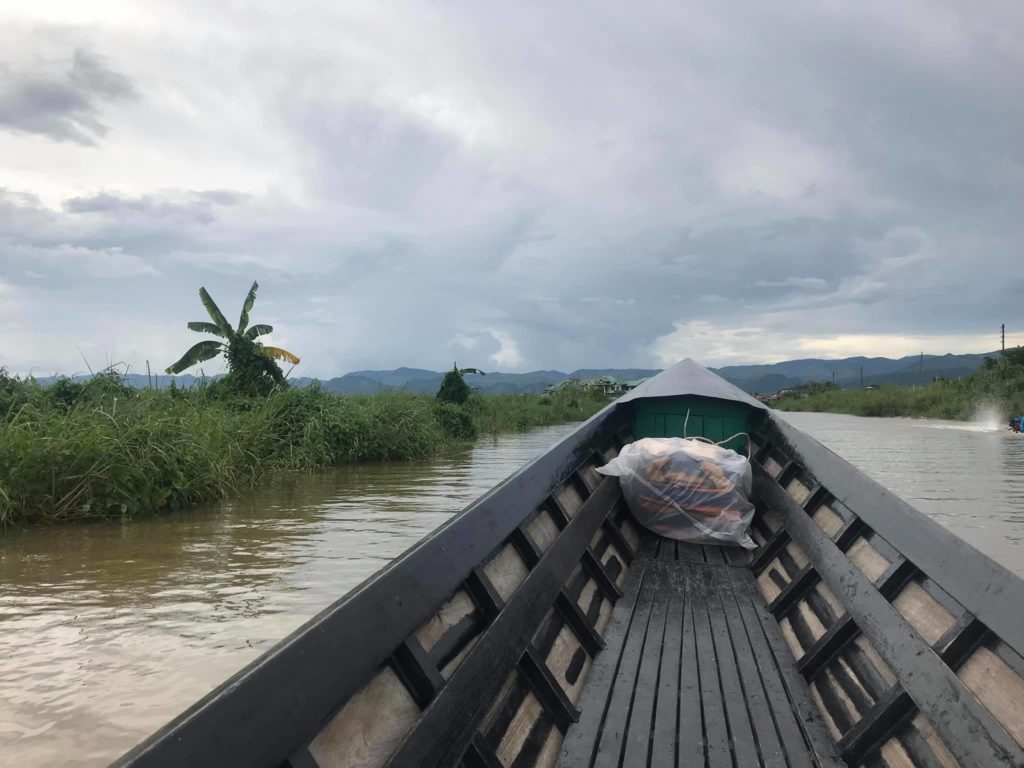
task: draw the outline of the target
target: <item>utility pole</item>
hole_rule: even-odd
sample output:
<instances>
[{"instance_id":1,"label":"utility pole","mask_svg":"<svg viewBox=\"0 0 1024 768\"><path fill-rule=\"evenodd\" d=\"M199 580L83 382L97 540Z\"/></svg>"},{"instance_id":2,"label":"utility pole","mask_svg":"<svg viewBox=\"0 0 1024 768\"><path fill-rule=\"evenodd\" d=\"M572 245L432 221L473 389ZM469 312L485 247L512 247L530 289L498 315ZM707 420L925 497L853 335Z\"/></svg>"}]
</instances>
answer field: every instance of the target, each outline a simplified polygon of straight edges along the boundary
<instances>
[{"instance_id":1,"label":"utility pole","mask_svg":"<svg viewBox=\"0 0 1024 768\"><path fill-rule=\"evenodd\" d=\"M862 390L864 387L864 382L863 365L861 365L860 368L860 384Z\"/></svg>"},{"instance_id":2,"label":"utility pole","mask_svg":"<svg viewBox=\"0 0 1024 768\"><path fill-rule=\"evenodd\" d=\"M1005 353L1005 324L1002 324L1001 329L1001 349L1002 353Z\"/></svg>"},{"instance_id":3,"label":"utility pole","mask_svg":"<svg viewBox=\"0 0 1024 768\"><path fill-rule=\"evenodd\" d=\"M923 373L923 350L920 354L919 370L919 374Z\"/></svg>"}]
</instances>

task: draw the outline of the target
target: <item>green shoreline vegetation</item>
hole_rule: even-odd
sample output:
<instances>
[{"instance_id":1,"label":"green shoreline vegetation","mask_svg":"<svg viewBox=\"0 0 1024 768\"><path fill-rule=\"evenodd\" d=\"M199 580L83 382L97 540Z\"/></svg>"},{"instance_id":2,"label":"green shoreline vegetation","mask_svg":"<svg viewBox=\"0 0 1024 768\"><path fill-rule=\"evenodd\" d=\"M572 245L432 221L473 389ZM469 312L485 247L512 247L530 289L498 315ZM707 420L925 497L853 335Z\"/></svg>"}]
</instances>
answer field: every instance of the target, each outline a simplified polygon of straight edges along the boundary
<instances>
[{"instance_id":1,"label":"green shoreline vegetation","mask_svg":"<svg viewBox=\"0 0 1024 768\"><path fill-rule=\"evenodd\" d=\"M313 471L349 463L423 460L481 433L515 431L588 418L609 403L605 396L571 391L552 395L469 396L461 406L432 397L391 391L369 396L339 396L318 389L284 387L256 397L234 392L221 381L191 389L137 390L126 386L119 374L107 371L84 382L63 379L48 387L0 373L0 525L134 518L228 497L257 484L270 472L281 470Z\"/></svg>"},{"instance_id":2,"label":"green shoreline vegetation","mask_svg":"<svg viewBox=\"0 0 1024 768\"><path fill-rule=\"evenodd\" d=\"M165 371L172 376L218 356L226 359L228 374L211 383L184 390L172 383L168 390L132 390L118 372L110 369L83 382L64 378L47 387L0 372L0 526L133 518L223 498L255 485L269 472L284 470L318 470L349 463L422 460L482 432L514 431L589 418L609 402L602 394L568 391L552 395L482 396L473 393L462 376L477 369L452 367L435 397L390 391L371 396L344 397L324 392L317 386L292 388L277 361L299 364L300 358L283 348L264 345L259 339L273 333L273 326L249 322L259 286L255 281L245 298L237 325L233 327L204 287L198 293L210 321L188 322L188 330L216 338L198 342Z\"/></svg>"},{"instance_id":3,"label":"green shoreline vegetation","mask_svg":"<svg viewBox=\"0 0 1024 768\"><path fill-rule=\"evenodd\" d=\"M784 397L772 402L773 406L784 411L831 412L862 416L887 417L923 417L956 420L973 420L982 410L997 413L1004 418L1024 414L1024 348L1006 349L999 358L986 358L983 367L970 376L955 380L940 380L921 387L886 386L870 389L841 389L829 383L815 383L796 388Z\"/></svg>"}]
</instances>

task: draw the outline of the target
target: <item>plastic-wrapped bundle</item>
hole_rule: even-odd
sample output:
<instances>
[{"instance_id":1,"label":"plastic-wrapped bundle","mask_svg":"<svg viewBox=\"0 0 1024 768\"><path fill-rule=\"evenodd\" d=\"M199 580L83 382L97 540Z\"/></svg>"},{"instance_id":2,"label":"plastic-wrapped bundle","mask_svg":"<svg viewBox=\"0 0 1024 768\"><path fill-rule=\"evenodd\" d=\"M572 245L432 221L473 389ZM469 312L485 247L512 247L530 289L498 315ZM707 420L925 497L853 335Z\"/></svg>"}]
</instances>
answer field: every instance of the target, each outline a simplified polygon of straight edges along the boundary
<instances>
[{"instance_id":1,"label":"plastic-wrapped bundle","mask_svg":"<svg viewBox=\"0 0 1024 768\"><path fill-rule=\"evenodd\" d=\"M640 523L661 536L689 542L711 544L737 544L750 550L756 546L746 533L755 512L749 499L752 485L752 471L747 458L714 444L690 438L643 438L624 447L616 458L596 471L606 475L618 476L624 496L633 514Z\"/></svg>"}]
</instances>

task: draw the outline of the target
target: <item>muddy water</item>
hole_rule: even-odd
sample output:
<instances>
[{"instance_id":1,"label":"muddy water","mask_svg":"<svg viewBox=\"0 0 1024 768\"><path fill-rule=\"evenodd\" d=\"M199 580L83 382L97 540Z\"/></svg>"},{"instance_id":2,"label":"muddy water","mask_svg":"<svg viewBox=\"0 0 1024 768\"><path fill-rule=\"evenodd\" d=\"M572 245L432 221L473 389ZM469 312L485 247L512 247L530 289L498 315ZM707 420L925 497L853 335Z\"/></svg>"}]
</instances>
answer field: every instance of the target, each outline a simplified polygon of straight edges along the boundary
<instances>
[{"instance_id":1,"label":"muddy water","mask_svg":"<svg viewBox=\"0 0 1024 768\"><path fill-rule=\"evenodd\" d=\"M483 439L476 445L430 463L360 466L320 475L281 478L242 499L171 516L128 524L103 524L11 532L0 536L0 765L105 765L296 627L352 588L566 433L572 424L522 434Z\"/></svg>"}]
</instances>

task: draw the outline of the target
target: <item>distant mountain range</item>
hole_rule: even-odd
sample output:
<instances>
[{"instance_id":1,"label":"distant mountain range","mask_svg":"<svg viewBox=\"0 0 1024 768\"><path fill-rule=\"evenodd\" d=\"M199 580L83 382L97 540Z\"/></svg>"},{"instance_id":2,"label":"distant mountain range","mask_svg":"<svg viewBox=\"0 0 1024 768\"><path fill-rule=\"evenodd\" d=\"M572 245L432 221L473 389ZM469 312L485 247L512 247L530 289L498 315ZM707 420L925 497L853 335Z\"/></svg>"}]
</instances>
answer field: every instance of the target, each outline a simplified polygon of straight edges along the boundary
<instances>
[{"instance_id":1,"label":"distant mountain range","mask_svg":"<svg viewBox=\"0 0 1024 768\"><path fill-rule=\"evenodd\" d=\"M581 369L568 373L552 370L546 370L523 373L487 372L484 376L469 373L464 377L470 386L485 394L506 394L541 393L549 386L569 378L583 379L608 376L623 380L643 378L658 373L659 369L610 369ZM392 370L360 370L327 380L320 380L321 387L326 391L346 395L373 394L383 390L396 390L419 394L435 394L439 388L445 372L403 367ZM163 389L169 386L172 377L165 375L148 377L144 374L129 373L126 378L126 384L140 388L152 386ZM201 381L201 377L185 374L176 377L177 387L189 388ZM298 377L290 380L294 386L308 386L316 380L306 377ZM36 378L41 384L48 385L58 377ZM76 376L75 379L84 379L90 376Z\"/></svg>"},{"instance_id":2,"label":"distant mountain range","mask_svg":"<svg viewBox=\"0 0 1024 768\"><path fill-rule=\"evenodd\" d=\"M952 355L905 356L900 359L855 357L834 360L820 359L802 359L762 365L727 366L713 370L749 393L768 393L814 381L833 381L844 387L860 387L862 370L864 385L912 385L929 383L936 377L951 379L968 375L979 368L986 354ZM577 370L567 373L551 370L516 373L489 372L484 376L472 374L466 376L467 384L486 394L541 393L547 387L568 378L591 378L609 376L622 380L638 379L659 373L658 369L638 369L595 368ZM402 367L391 370L361 370L320 382L324 390L341 394L371 394L384 390L399 390L413 393L432 394L438 391L444 372ZM137 387L148 387L151 381L145 374L128 374L127 384ZM178 387L193 386L200 378L183 374L176 379ZM161 375L152 379L161 390L169 385L171 376ZM308 386L314 380L302 377L291 380L296 386ZM54 376L38 379L43 384L52 383Z\"/></svg>"},{"instance_id":3,"label":"distant mountain range","mask_svg":"<svg viewBox=\"0 0 1024 768\"><path fill-rule=\"evenodd\" d=\"M953 379L969 375L981 367L985 354L907 356L896 359L880 357L853 357L835 360L821 359L802 359L764 365L728 366L718 369L718 373L749 393L761 392L768 393L810 382L835 382L845 388L861 386L863 374L863 385L897 385L904 386L928 384L938 377ZM990 352L987 356L998 358L999 352Z\"/></svg>"},{"instance_id":4,"label":"distant mountain range","mask_svg":"<svg viewBox=\"0 0 1024 768\"><path fill-rule=\"evenodd\" d=\"M485 375L467 374L464 379L472 387L485 394L504 394L541 393L549 386L570 378L594 378L600 376L611 376L621 380L630 380L654 375L659 369L581 369L567 373L554 370L545 370L522 373L489 372ZM421 369L399 368L386 371L358 371L321 382L323 390L344 394L369 394L385 389L394 389L408 392L435 394L439 388L445 373Z\"/></svg>"}]
</instances>

